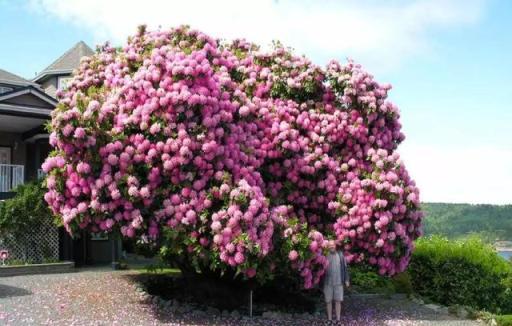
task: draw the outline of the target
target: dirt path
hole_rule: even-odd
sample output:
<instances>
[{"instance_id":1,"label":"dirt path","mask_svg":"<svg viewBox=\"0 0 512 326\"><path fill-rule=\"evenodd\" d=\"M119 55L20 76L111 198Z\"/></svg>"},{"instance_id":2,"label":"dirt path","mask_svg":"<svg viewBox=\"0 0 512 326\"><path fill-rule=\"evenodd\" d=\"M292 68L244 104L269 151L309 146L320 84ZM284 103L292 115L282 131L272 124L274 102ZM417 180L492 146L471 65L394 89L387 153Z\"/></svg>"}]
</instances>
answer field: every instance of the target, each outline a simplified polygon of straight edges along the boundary
<instances>
[{"instance_id":1,"label":"dirt path","mask_svg":"<svg viewBox=\"0 0 512 326\"><path fill-rule=\"evenodd\" d=\"M174 309L159 308L150 302L141 300L141 296L124 275L130 272L116 272L94 269L65 274L20 276L0 278L0 325L155 325L326 325L322 315L303 315L280 319L237 317L223 317L199 311L176 313ZM463 325L483 325L475 321L458 319L450 315L438 314L431 310L413 303L409 300L373 299L352 298L346 301L346 312L341 325L444 325L448 326Z\"/></svg>"}]
</instances>

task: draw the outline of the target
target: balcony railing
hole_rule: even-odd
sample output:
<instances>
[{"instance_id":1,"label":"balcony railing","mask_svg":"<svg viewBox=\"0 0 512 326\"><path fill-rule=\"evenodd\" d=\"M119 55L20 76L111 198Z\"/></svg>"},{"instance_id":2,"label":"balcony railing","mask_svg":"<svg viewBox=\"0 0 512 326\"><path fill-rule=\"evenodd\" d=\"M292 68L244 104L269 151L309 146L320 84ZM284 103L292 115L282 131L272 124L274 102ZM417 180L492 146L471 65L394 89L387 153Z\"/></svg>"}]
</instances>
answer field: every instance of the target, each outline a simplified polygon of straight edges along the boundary
<instances>
[{"instance_id":1,"label":"balcony railing","mask_svg":"<svg viewBox=\"0 0 512 326\"><path fill-rule=\"evenodd\" d=\"M24 183L24 165L0 164L0 192L10 192L19 185Z\"/></svg>"}]
</instances>

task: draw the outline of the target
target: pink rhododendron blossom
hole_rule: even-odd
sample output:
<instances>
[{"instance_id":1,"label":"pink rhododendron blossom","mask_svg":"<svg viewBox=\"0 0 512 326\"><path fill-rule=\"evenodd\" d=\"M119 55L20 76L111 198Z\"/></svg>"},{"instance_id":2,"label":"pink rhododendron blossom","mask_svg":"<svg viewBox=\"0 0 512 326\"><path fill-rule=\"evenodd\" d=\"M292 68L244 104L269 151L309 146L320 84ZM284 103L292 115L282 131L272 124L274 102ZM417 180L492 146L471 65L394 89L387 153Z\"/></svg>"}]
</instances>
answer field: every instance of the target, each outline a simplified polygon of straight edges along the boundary
<instances>
[{"instance_id":1,"label":"pink rhododendron blossom","mask_svg":"<svg viewBox=\"0 0 512 326\"><path fill-rule=\"evenodd\" d=\"M291 261L293 261L297 260L298 256L298 255L297 251L293 250L291 251L290 252L288 256Z\"/></svg>"},{"instance_id":2,"label":"pink rhododendron blossom","mask_svg":"<svg viewBox=\"0 0 512 326\"><path fill-rule=\"evenodd\" d=\"M46 201L53 212L61 217L67 231L74 232L83 229L121 232L122 236L161 241L173 254L186 253L199 267L234 271L249 278L264 277L287 268L294 269L307 289L319 282L327 267L326 250L327 240L338 240L351 263L367 263L386 276L406 269L416 237L420 236L422 214L419 207L419 191L396 151L403 139L397 106L388 100L389 85L379 83L359 65L351 61L344 64L332 61L324 69L280 46L264 53L255 45L242 40L222 42L184 26L168 30L146 31L143 27L122 49L103 45L93 56L84 59L66 91L59 92L59 104L52 114L50 144L56 149L41 167L48 173Z\"/></svg>"}]
</instances>

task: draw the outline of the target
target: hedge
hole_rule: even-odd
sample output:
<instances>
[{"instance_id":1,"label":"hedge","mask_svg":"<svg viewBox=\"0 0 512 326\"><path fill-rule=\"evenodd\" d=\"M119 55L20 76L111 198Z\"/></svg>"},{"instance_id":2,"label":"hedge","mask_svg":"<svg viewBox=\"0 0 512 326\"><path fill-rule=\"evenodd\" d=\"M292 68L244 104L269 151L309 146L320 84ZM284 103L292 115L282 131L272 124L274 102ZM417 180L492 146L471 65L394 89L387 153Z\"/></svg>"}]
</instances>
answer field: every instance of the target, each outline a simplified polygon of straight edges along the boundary
<instances>
[{"instance_id":1,"label":"hedge","mask_svg":"<svg viewBox=\"0 0 512 326\"><path fill-rule=\"evenodd\" d=\"M512 265L499 256L493 247L484 243L479 238L470 238L453 242L438 236L419 239L416 243L416 249L412 257L409 269L413 288L415 292L435 302L445 305L452 305L456 304L469 306L478 309L483 309L495 312L512 312L512 295L511 291L512 279Z\"/></svg>"},{"instance_id":2,"label":"hedge","mask_svg":"<svg viewBox=\"0 0 512 326\"><path fill-rule=\"evenodd\" d=\"M500 316L496 316L496 321L498 326L512 326L512 315L498 315Z\"/></svg>"}]
</instances>

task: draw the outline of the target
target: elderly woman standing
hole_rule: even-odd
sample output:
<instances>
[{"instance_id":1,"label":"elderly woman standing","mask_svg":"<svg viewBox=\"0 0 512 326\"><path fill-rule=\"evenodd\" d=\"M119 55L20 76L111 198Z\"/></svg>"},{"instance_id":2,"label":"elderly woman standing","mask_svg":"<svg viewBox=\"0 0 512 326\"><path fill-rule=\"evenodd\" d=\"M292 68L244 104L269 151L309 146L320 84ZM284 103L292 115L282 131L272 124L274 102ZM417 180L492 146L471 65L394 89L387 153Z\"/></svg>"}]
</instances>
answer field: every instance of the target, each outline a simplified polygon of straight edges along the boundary
<instances>
[{"instance_id":1,"label":"elderly woman standing","mask_svg":"<svg viewBox=\"0 0 512 326\"><path fill-rule=\"evenodd\" d=\"M350 286L349 274L346 261L342 251L337 249L335 241L331 240L328 244L329 251L327 258L329 263L326 272L323 284L323 288L325 299L327 306L327 311L328 319L332 321L332 301L336 302L335 303L336 318L339 322L341 315L341 303L343 300L344 293L343 288L344 285L348 287Z\"/></svg>"}]
</instances>

